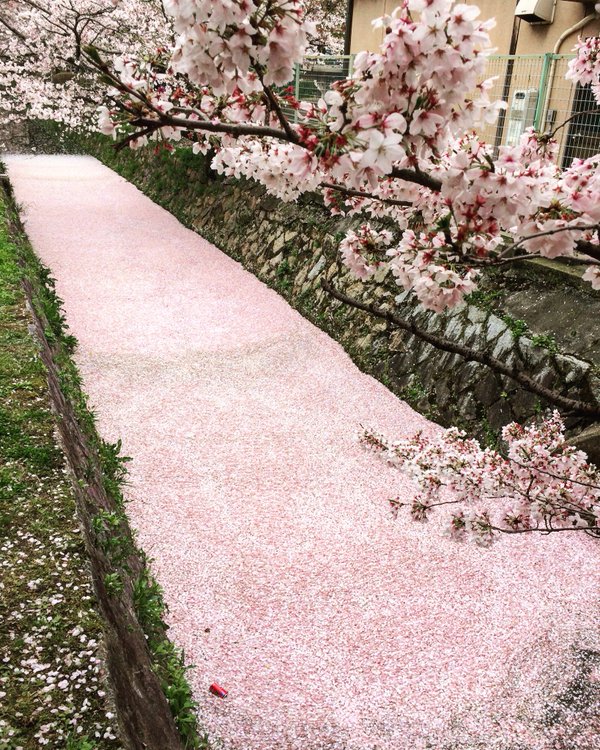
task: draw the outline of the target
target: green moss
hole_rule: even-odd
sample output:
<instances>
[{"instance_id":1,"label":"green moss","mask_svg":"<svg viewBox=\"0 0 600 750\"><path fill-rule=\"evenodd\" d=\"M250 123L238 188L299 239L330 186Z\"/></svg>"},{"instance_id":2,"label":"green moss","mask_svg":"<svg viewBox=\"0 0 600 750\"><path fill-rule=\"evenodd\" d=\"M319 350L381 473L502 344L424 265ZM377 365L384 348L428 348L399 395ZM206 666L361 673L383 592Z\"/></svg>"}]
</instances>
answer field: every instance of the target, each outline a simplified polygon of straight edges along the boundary
<instances>
[{"instance_id":1,"label":"green moss","mask_svg":"<svg viewBox=\"0 0 600 750\"><path fill-rule=\"evenodd\" d=\"M29 750L40 747L39 737L47 739L51 746L85 750L85 742L69 737L73 720L87 736L101 735L88 747L99 750L117 747L117 741L102 736L111 722L106 720L107 705L103 699L97 677L88 660L80 663L84 679L72 682L68 679L84 648L79 636L85 636L85 643L102 640L101 622L97 613L86 554L78 524L73 489L64 468L66 462L55 436L56 425L50 406L45 370L27 326L30 321L21 284L22 276L35 277L36 265L28 256L23 267L23 247L10 236L8 226L16 222L4 200L0 199L0 564L2 583L0 600L0 690L4 694L0 703L0 747L4 750L20 747ZM60 334L64 326L58 313L49 324L51 332ZM47 690L46 670L58 671L54 689ZM33 663L50 665L37 672ZM66 679L69 689L57 685Z\"/></svg>"}]
</instances>

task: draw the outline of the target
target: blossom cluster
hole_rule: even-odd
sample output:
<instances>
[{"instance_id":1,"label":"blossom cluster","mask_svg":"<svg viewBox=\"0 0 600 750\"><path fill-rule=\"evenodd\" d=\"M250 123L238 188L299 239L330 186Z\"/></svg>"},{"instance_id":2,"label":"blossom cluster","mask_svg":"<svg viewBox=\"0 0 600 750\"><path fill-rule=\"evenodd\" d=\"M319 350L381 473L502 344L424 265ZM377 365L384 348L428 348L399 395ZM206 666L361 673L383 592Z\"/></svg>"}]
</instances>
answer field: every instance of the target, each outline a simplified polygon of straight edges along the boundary
<instances>
[{"instance_id":1,"label":"blossom cluster","mask_svg":"<svg viewBox=\"0 0 600 750\"><path fill-rule=\"evenodd\" d=\"M445 0L404 0L392 14L375 22L385 31L380 51L357 54L350 76L337 82L316 102L300 102L286 89L277 89L292 78L294 63L301 60L309 30L300 2L227 2L216 5L196 0L170 0L166 5L178 37L169 69L118 60L112 94L126 108L101 111L102 130L111 133L142 120L146 130L129 141L134 148L151 138L191 143L195 151L214 151L213 167L222 174L259 180L274 196L294 201L300 193L324 187L326 204L334 211L394 220L398 234L388 244L388 264L400 285L415 292L423 305L437 312L457 304L476 287L481 268L523 253L551 258L571 256L584 245L598 256L599 159L578 160L563 172L557 165L557 146L551 135L526 131L518 144L501 146L497 155L470 130L481 122L493 121L503 103L489 101L490 81L485 79L491 22L480 22L478 8ZM579 43L579 54L568 75L585 85L598 80L597 40ZM342 260L363 279L371 277L368 244L359 243L353 229L341 245ZM599 268L593 264L583 276L597 287L600 283ZM293 122L284 112L294 111Z\"/></svg>"},{"instance_id":2,"label":"blossom cluster","mask_svg":"<svg viewBox=\"0 0 600 750\"><path fill-rule=\"evenodd\" d=\"M449 0L403 0L397 9L374 24L385 31L380 51L358 53L348 78L335 83L318 102L299 102L285 86L305 53L313 27L300 0L223 0L166 0L163 6L172 26L160 22L155 0L60 0L46 13L30 0L26 0L11 19L24 34L8 38L3 90L28 103L31 115L71 121L85 92L80 87L90 81L77 73L86 43L122 52L92 62L111 83L99 112L99 128L108 135L125 136L133 149L155 140L172 149L174 143L214 154L213 167L222 174L259 180L277 197L294 201L300 193L325 187L327 204L334 210L374 217L389 217L397 224L397 237L389 245L389 264L400 286L414 290L423 305L437 311L456 304L476 286L480 266L506 261L512 250L552 258L572 255L584 246L594 255L600 253L598 238L600 160L594 157L561 171L552 135L527 132L516 146L501 146L497 154L472 133L472 127L494 120L504 103L489 101L490 81L485 79L491 21L479 21L479 9ZM597 38L580 41L568 77L599 92L600 68ZM367 268L355 239L349 235L341 249L343 260ZM40 38L40 55L28 55L24 40ZM583 277L600 286L600 274L594 264ZM39 74L22 75L22 64L38 66ZM102 93L96 90L85 100L99 102ZM70 56L64 38L74 40Z\"/></svg>"},{"instance_id":3,"label":"blossom cluster","mask_svg":"<svg viewBox=\"0 0 600 750\"><path fill-rule=\"evenodd\" d=\"M420 433L408 439L392 441L368 429L360 436L364 445L383 455L389 463L408 472L417 483L419 491L411 505L410 512L414 520L426 521L430 512L439 505L452 507L448 522L448 533L454 539L471 541L482 546L488 546L502 533L518 533L536 531L547 533L562 530L581 530L595 536L600 536L600 471L588 462L585 454L566 442L563 423L557 411L539 423L525 427L513 422L503 429L502 436L506 446L505 455L490 448L482 449L476 440L468 439L462 431L452 427L435 438L426 438ZM403 504L401 499L391 501L396 509Z\"/></svg>"},{"instance_id":4,"label":"blossom cluster","mask_svg":"<svg viewBox=\"0 0 600 750\"><path fill-rule=\"evenodd\" d=\"M582 40L579 40L575 48L577 55L569 64L566 78L578 82L582 85L590 85L596 101L600 101L600 37L588 37ZM596 12L600 12L600 2L596 7Z\"/></svg>"},{"instance_id":5,"label":"blossom cluster","mask_svg":"<svg viewBox=\"0 0 600 750\"><path fill-rule=\"evenodd\" d=\"M23 33L11 36L4 27L8 48L0 75L3 91L29 106L30 115L75 122L80 100L99 104L103 93L107 99L98 110L101 132L126 138L133 149L155 140L172 149L175 143L214 155L213 167L223 174L255 178L281 199L294 200L303 192L323 188L332 210L394 220L398 235L390 245L389 264L400 285L414 290L423 304L436 311L456 304L476 286L479 268L523 253L557 258L583 251L596 259L600 253L598 237L598 194L600 161L595 157L560 170L552 135L527 132L516 146L501 146L497 154L472 133L472 128L495 119L503 103L489 101L491 82L485 78L492 22L479 20L478 8L449 0L402 0L398 8L374 23L384 31L380 51L359 53L347 78L334 83L319 101L301 102L285 87L294 77L294 65L301 62L315 30L301 0L165 0L168 25L153 0L60 0L45 13L31 0L26 0L11 19ZM598 38L581 40L567 76L599 94L600 68ZM89 77L77 73L83 62L96 68L110 87L89 86ZM34 24L41 29L39 49L44 65L25 45ZM346 252L354 240L350 236L341 251L357 270L360 251ZM583 278L600 285L598 266L587 269ZM95 43L103 58L91 59L81 50ZM23 65L38 68L23 76Z\"/></svg>"},{"instance_id":6,"label":"blossom cluster","mask_svg":"<svg viewBox=\"0 0 600 750\"><path fill-rule=\"evenodd\" d=\"M311 31L316 35L316 30L304 17L304 6L297 0L226 0L216 3L211 0L164 0L165 10L173 19L177 39L172 58L172 67L178 73L186 75L192 83L201 86L210 86L215 95L230 94L239 91L245 94L261 90L262 85L285 85L293 78L293 64L301 60L308 44L307 32Z\"/></svg>"},{"instance_id":7,"label":"blossom cluster","mask_svg":"<svg viewBox=\"0 0 600 750\"><path fill-rule=\"evenodd\" d=\"M249 138L240 138L229 147L220 149L212 161L213 168L221 174L238 178L245 177L259 181L267 187L271 193L283 200L295 200L306 188L316 190L322 178L317 168L317 159L309 152L294 144L272 143Z\"/></svg>"},{"instance_id":8,"label":"blossom cluster","mask_svg":"<svg viewBox=\"0 0 600 750\"><path fill-rule=\"evenodd\" d=\"M393 235L388 230L376 230L368 224L363 224L355 231L349 231L340 245L342 260L356 278L366 280L375 274L378 269L385 265L382 254L392 241Z\"/></svg>"},{"instance_id":9,"label":"blossom cluster","mask_svg":"<svg viewBox=\"0 0 600 750\"><path fill-rule=\"evenodd\" d=\"M447 235L440 231L416 233L412 230L407 230L403 233L400 243L387 254L392 256L390 267L398 283L405 289L412 289L423 306L437 312L453 307L460 303L465 295L475 290L479 271L471 268L458 270L460 258L456 256L454 247L448 244Z\"/></svg>"},{"instance_id":10,"label":"blossom cluster","mask_svg":"<svg viewBox=\"0 0 600 750\"><path fill-rule=\"evenodd\" d=\"M344 0L304 0L307 19L313 23L316 29L316 35L308 33L309 43L307 54L321 54L336 55L343 54L347 4Z\"/></svg>"}]
</instances>

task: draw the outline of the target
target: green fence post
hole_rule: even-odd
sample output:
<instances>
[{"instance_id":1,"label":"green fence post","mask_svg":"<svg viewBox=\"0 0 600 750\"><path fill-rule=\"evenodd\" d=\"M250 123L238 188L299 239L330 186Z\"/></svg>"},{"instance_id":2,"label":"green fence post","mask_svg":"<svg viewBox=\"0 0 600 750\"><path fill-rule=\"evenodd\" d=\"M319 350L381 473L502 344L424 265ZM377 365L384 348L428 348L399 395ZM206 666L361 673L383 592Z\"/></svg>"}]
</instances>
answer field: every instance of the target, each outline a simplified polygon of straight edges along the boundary
<instances>
[{"instance_id":1,"label":"green fence post","mask_svg":"<svg viewBox=\"0 0 600 750\"><path fill-rule=\"evenodd\" d=\"M552 53L545 53L544 56L540 78L539 90L533 124L533 126L536 131L540 131L543 126L542 119L547 108L547 91L550 65L556 56Z\"/></svg>"},{"instance_id":2,"label":"green fence post","mask_svg":"<svg viewBox=\"0 0 600 750\"><path fill-rule=\"evenodd\" d=\"M355 56L355 54L350 54L348 57L348 70L347 77L351 77L352 75Z\"/></svg>"},{"instance_id":3,"label":"green fence post","mask_svg":"<svg viewBox=\"0 0 600 750\"><path fill-rule=\"evenodd\" d=\"M294 68L295 72L294 77L294 95L297 100L301 99L300 98L300 67L299 63L295 63Z\"/></svg>"}]
</instances>

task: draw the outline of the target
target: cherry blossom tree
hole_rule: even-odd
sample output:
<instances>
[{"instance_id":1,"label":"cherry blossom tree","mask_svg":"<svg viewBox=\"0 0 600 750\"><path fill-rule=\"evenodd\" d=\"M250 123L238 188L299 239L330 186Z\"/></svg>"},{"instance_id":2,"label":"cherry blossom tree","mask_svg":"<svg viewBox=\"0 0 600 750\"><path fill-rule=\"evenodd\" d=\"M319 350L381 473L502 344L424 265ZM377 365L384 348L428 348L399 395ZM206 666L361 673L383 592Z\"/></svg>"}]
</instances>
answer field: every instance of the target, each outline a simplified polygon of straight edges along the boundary
<instances>
[{"instance_id":1,"label":"cherry blossom tree","mask_svg":"<svg viewBox=\"0 0 600 750\"><path fill-rule=\"evenodd\" d=\"M357 278L367 281L385 268L401 288L412 291L423 306L438 313L459 304L477 285L485 268L503 267L525 258L571 259L585 264L584 279L600 290L600 154L559 169L554 133L526 132L516 146L500 146L498 154L475 134L477 126L495 119L503 103L489 101L490 81L485 79L491 21L480 21L478 8L445 0L404 0L392 14L375 22L385 33L379 53L358 53L349 77L336 82L318 103L297 101L287 87L317 31L299 0L164 0L164 9L174 34L174 45L142 56L134 47L115 57L93 42L80 48L107 86L107 100L99 112L100 130L135 149L152 141L171 150L175 143L212 156L212 168L223 175L255 179L281 200L295 200L302 192L320 190L331 213L357 216L358 227L348 232L340 247L342 260ZM581 454L565 444L561 420L556 414L536 427L506 427L507 456L483 450L454 430L433 443L420 437L394 444L367 432L364 441L413 472L423 491L411 514L422 519L439 503L462 504L451 520L452 535L487 544L500 532L579 530L599 534L598 476ZM394 297L378 307L348 297L329 283L323 286L331 295L413 332L435 346L487 364L567 412L598 420L600 406L546 389L527 372L420 329L394 312ZM600 39L581 40L567 76L583 85L590 85L600 105ZM464 509L480 485L491 505ZM434 500L445 484L455 493L447 502ZM379 220L385 217L394 229L382 229Z\"/></svg>"},{"instance_id":2,"label":"cherry blossom tree","mask_svg":"<svg viewBox=\"0 0 600 750\"><path fill-rule=\"evenodd\" d=\"M333 55L341 55L343 51L346 20L346 10L347 4L346 0L305 0L306 18L313 22L316 28L316 36L309 38L309 53Z\"/></svg>"},{"instance_id":3,"label":"cherry blossom tree","mask_svg":"<svg viewBox=\"0 0 600 750\"><path fill-rule=\"evenodd\" d=\"M105 98L105 85L99 80L83 52L85 45L95 45L109 61L125 49L143 59L172 43L170 24L162 11L160 0L53 0L49 3L36 0L0 0L0 109L7 120L44 119L62 122L72 127L91 126L95 119L97 108Z\"/></svg>"},{"instance_id":4,"label":"cherry blossom tree","mask_svg":"<svg viewBox=\"0 0 600 750\"><path fill-rule=\"evenodd\" d=\"M600 289L600 155L576 162L561 172L553 133L526 132L517 146L501 146L498 155L473 132L477 125L494 120L502 104L489 101L490 81L484 79L491 23L478 21L479 9L445 0L405 0L393 14L376 22L386 31L380 52L358 54L350 78L336 82L318 103L296 101L285 88L313 33L300 2L235 0L215 6L202 0L166 0L165 9L173 19L177 42L162 76L128 56L112 68L93 50L95 64L110 81L114 107L101 110L102 128L135 148L152 139L189 141L194 151L216 151L211 166L224 175L256 179L281 200L293 200L303 192L321 189L330 211L364 217L362 225L348 232L340 247L342 260L358 279L368 280L382 268L388 268L401 288L412 290L423 306L438 312L454 306L476 288L483 269L533 257L578 258L588 263L583 278ZM437 440L413 439L392 443L368 431L363 440L412 473L422 489L410 512L421 521L439 504L460 506L450 517L450 534L488 545L499 532L578 530L600 535L600 476L580 452L566 444L561 419L557 412L538 426L505 428L506 455L483 449L454 429ZM529 375L483 354L481 360L567 411L598 419L599 406L548 392ZM581 40L568 77L592 88L600 102L600 39ZM419 331L388 308L366 305L325 284L332 295L407 328L440 348L461 353L462 346ZM383 229L374 220L384 216L395 221L396 232ZM297 113L294 123L284 114L290 107ZM452 494L439 499L445 486Z\"/></svg>"},{"instance_id":5,"label":"cherry blossom tree","mask_svg":"<svg viewBox=\"0 0 600 750\"><path fill-rule=\"evenodd\" d=\"M297 102L284 87L293 77L293 65L302 60L313 29L299 0L210 3L199 0L166 0L165 9L173 21L178 40L164 73L127 55L110 67L95 50L94 63L111 82L115 108L101 110L102 129L126 134L125 140L136 148L150 136L167 141L187 138L196 151L217 150L213 166L224 175L251 177L264 183L269 191L285 200L294 200L300 193L321 188L332 211L372 217L387 216L396 220L397 238L366 222L342 242L343 259L359 278L367 279L385 263L403 288L413 290L423 305L438 312L458 304L476 285L483 268L529 257L570 258L577 252L591 261L584 277L600 289L598 232L598 157L577 161L564 172L556 165L556 144L551 134L528 131L517 146L502 146L497 157L471 130L483 121L493 120L502 104L488 99L491 82L484 79L491 23L478 21L479 9L445 0L407 0L390 16L377 21L386 31L380 53L359 53L350 78L336 82L318 103ZM598 82L598 39L583 41L568 76L583 83ZM283 111L295 108L298 122L292 124Z\"/></svg>"}]
</instances>

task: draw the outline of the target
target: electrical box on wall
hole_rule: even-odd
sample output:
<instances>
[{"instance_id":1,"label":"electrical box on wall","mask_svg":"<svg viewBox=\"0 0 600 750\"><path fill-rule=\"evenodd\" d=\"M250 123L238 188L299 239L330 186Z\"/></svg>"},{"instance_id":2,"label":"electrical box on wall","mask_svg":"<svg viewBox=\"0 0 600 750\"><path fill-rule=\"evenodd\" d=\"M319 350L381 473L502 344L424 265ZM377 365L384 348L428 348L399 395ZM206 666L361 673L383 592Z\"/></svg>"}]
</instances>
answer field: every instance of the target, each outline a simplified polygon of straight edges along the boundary
<instances>
[{"instance_id":1,"label":"electrical box on wall","mask_svg":"<svg viewBox=\"0 0 600 750\"><path fill-rule=\"evenodd\" d=\"M531 24L548 24L553 23L556 0L518 0L515 11L515 16L518 17Z\"/></svg>"},{"instance_id":2,"label":"electrical box on wall","mask_svg":"<svg viewBox=\"0 0 600 750\"><path fill-rule=\"evenodd\" d=\"M521 135L527 128L533 126L535 115L538 96L538 91L534 89L526 90L515 90L511 101L511 105L508 114L505 140L505 144L512 146L517 144Z\"/></svg>"}]
</instances>

